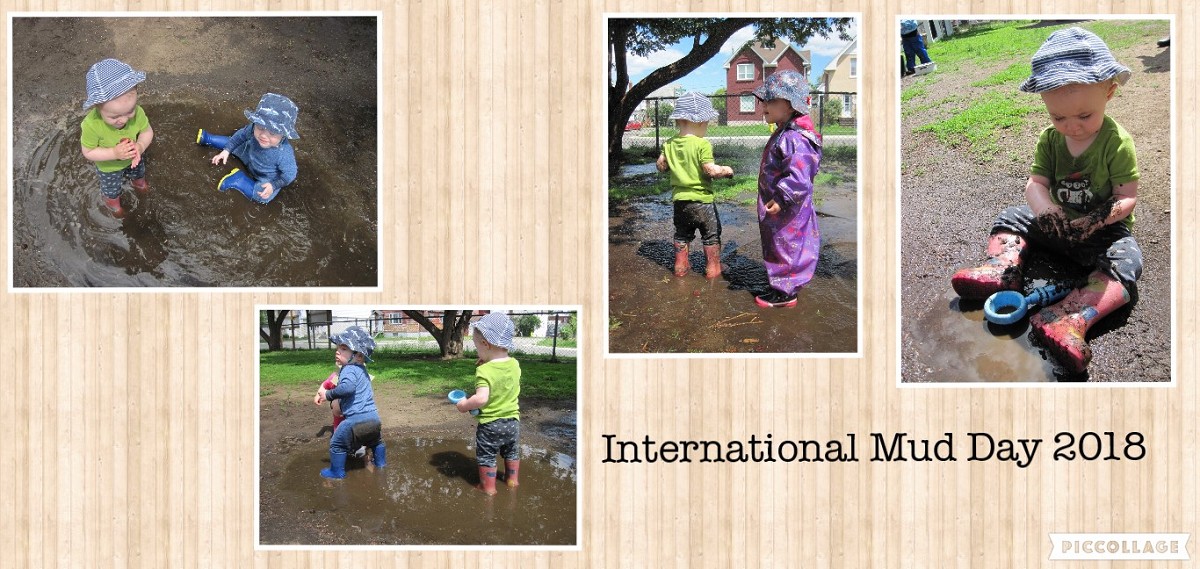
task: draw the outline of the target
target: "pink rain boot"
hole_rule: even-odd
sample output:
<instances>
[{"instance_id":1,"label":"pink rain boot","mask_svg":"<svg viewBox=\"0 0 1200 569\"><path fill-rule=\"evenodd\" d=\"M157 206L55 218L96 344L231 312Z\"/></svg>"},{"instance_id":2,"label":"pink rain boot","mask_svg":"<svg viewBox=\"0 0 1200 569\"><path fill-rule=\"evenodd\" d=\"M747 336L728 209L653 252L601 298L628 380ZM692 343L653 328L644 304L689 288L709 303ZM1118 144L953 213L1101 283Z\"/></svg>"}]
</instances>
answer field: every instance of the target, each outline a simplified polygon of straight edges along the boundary
<instances>
[{"instance_id":1,"label":"pink rain boot","mask_svg":"<svg viewBox=\"0 0 1200 569\"><path fill-rule=\"evenodd\" d=\"M722 272L722 267L720 261L720 245L703 245L706 258L705 278L710 280L721 276Z\"/></svg>"},{"instance_id":2,"label":"pink rain boot","mask_svg":"<svg viewBox=\"0 0 1200 569\"><path fill-rule=\"evenodd\" d=\"M1039 340L1065 368L1077 374L1085 371L1092 357L1092 352L1086 341L1086 333L1093 324L1130 301L1129 293L1119 281L1100 271L1096 271L1089 276L1087 285L1083 288L1075 290L1057 304L1043 309L1030 319L1031 336Z\"/></svg>"},{"instance_id":3,"label":"pink rain boot","mask_svg":"<svg viewBox=\"0 0 1200 569\"><path fill-rule=\"evenodd\" d=\"M1021 290L1023 284L1021 267L1023 263L1022 254L1026 245L1024 238L1012 233L1001 231L990 236L986 253L988 259L982 266L958 270L952 277L952 285L956 293L963 299L985 299L994 293L1003 290Z\"/></svg>"},{"instance_id":4,"label":"pink rain boot","mask_svg":"<svg viewBox=\"0 0 1200 569\"><path fill-rule=\"evenodd\" d=\"M674 275L678 277L683 277L687 275L690 269L690 265L688 260L689 248L687 243L674 242L675 252Z\"/></svg>"},{"instance_id":5,"label":"pink rain boot","mask_svg":"<svg viewBox=\"0 0 1200 569\"><path fill-rule=\"evenodd\" d=\"M102 197L106 206L110 211L114 217L121 218L126 214L121 205L120 198L112 198Z\"/></svg>"}]
</instances>

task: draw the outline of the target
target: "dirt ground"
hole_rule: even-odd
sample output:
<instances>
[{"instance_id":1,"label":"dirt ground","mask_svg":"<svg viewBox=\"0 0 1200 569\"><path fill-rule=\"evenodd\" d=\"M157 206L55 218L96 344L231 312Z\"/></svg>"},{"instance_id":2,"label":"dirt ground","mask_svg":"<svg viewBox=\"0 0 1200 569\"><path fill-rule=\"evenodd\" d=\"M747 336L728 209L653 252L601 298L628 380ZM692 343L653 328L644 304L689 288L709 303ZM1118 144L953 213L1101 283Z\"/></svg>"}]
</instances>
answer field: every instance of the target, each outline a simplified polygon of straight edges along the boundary
<instances>
[{"instance_id":1,"label":"dirt ground","mask_svg":"<svg viewBox=\"0 0 1200 569\"><path fill-rule=\"evenodd\" d=\"M901 270L904 302L902 309L902 380L908 382L945 381L944 371L931 364L931 354L943 348L922 342L923 326L942 317L936 314L963 309L979 313L979 306L958 307L948 281L957 268L981 263L989 229L996 215L1007 206L1024 203L1023 191L1037 135L1049 122L1038 114L1024 128L1000 132L1000 151L992 161L981 161L962 148L950 148L938 142L931 134L914 132L916 127L945 116L946 108L922 111L918 108L960 92L971 93L970 84L1006 68L1009 61L993 66L962 66L951 73L936 72L936 80L909 76L902 81L905 87L921 82L927 84L927 93L904 103L901 108L918 109L902 116L902 225ZM1170 381L1171 370L1171 185L1170 48L1158 48L1155 42L1165 31L1129 48L1114 51L1117 59L1132 69L1132 77L1105 110L1127 130L1135 141L1141 175L1134 233L1144 252L1144 271L1138 283L1138 302L1130 309L1121 309L1093 328L1088 337L1095 355L1086 378L1069 378L1106 382ZM1058 261L1035 254L1027 264L1027 281ZM981 351L954 355L968 361L980 357ZM1085 267L1066 267L1077 275L1087 275ZM1013 97L1030 96L1014 91Z\"/></svg>"},{"instance_id":2,"label":"dirt ground","mask_svg":"<svg viewBox=\"0 0 1200 569\"><path fill-rule=\"evenodd\" d=\"M380 531L366 537L347 533L337 511L304 507L305 499L294 496L299 492L287 488L288 469L297 456L315 454L327 458L330 418L329 405L314 405L312 400L316 387L315 381L312 388L265 393L259 400L260 424L260 529L265 543L333 544L411 544L422 542L405 529ZM383 424L383 437L389 448L398 447L400 442L417 439L461 440L461 454L472 457L476 423L453 409L443 396L414 395L411 386L376 383L375 398ZM542 400L521 398L521 443L523 448L544 449L573 457L577 456L576 404L574 400ZM444 472L447 477L434 483L435 488L424 493L441 494L443 485L471 493L469 482ZM319 493L322 480L316 474L321 465L315 465L304 471L306 483L313 489L303 488L299 493ZM389 468L400 468L403 457L389 454ZM561 498L573 511L575 497ZM416 528L423 520L403 520ZM406 500L419 501L425 496L409 496ZM522 487L536 485L536 481L528 480ZM573 514L565 517L574 522Z\"/></svg>"},{"instance_id":3,"label":"dirt ground","mask_svg":"<svg viewBox=\"0 0 1200 569\"><path fill-rule=\"evenodd\" d=\"M185 107L200 122L219 116L241 121L243 109L252 109L263 92L285 93L300 106L296 152L303 171L295 184L307 184L308 195L293 194L285 205L294 209L319 210L328 200L322 178L336 178L332 173L354 170L354 188L373 211L375 202L377 89L376 19L360 17L210 17L129 18L16 18L13 27L13 171L17 189L13 212L13 269L17 286L64 286L72 284L75 269L96 259L64 261L68 248L83 248L70 234L72 225L78 234L80 224L63 222L62 217L91 214L99 200L93 173L82 164L77 168L88 186L88 206L47 211L44 197L30 200L22 193L48 140L77 133L86 94L85 75L92 63L113 56L146 73L148 79L139 86L139 104L146 108L156 135L147 161L160 167L146 176L159 190L183 192L184 167L165 159L172 144L194 143L196 124L171 128L168 106ZM247 282L256 285L307 285L300 277L281 275L272 282ZM104 240L117 232L100 220L108 231L97 230L89 237ZM63 145L62 155L78 155L78 140ZM375 212L370 211L351 223L374 224ZM374 273L373 257L354 269ZM31 191L63 195L62 186ZM296 268L295 273L312 272L312 265ZM89 282L90 287L124 283ZM125 226L136 225L138 220L127 217ZM186 277L203 278L202 269ZM212 185L206 177L202 183L206 191ZM373 234L374 228L364 227L362 234ZM222 211L209 211L212 216L227 215Z\"/></svg>"}]
</instances>

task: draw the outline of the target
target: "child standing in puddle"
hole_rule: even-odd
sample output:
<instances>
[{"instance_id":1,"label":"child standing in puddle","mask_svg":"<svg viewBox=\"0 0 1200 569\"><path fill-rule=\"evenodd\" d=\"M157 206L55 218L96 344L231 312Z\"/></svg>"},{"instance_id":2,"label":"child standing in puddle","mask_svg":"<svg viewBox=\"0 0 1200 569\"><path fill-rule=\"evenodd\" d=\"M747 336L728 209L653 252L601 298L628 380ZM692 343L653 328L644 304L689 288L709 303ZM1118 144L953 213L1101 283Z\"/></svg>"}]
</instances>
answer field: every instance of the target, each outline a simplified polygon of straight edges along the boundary
<instances>
[{"instance_id":1,"label":"child standing in puddle","mask_svg":"<svg viewBox=\"0 0 1200 569\"><path fill-rule=\"evenodd\" d=\"M1093 354L1084 337L1092 325L1136 297L1136 282L1142 271L1141 251L1131 232L1139 178L1133 140L1123 128L1104 112L1116 89L1130 78L1131 70L1117 62L1102 39L1085 29L1074 27L1053 32L1032 58L1032 75L1019 87L1021 91L1040 94L1053 123L1039 135L1031 173L1025 189L1026 205L1009 207L1002 212L993 225L986 253L988 259L982 266L960 270L952 276L952 286L962 299L983 299L1000 290L1023 290L1022 267L1028 243L1055 250L1093 269L1084 287L1075 290L1057 304L1043 309L1030 319L1031 336L1040 341L1070 372L1085 372Z\"/></svg>"},{"instance_id":2,"label":"child standing in puddle","mask_svg":"<svg viewBox=\"0 0 1200 569\"><path fill-rule=\"evenodd\" d=\"M777 125L762 154L758 184L758 214L764 262L771 288L755 298L760 307L789 307L797 305L797 291L811 280L817 263L820 246L820 235L813 199L813 186L821 158L821 144L809 118L808 82L799 72L787 70L773 73L753 94L763 102L765 121Z\"/></svg>"},{"instance_id":3,"label":"child standing in puddle","mask_svg":"<svg viewBox=\"0 0 1200 569\"><path fill-rule=\"evenodd\" d=\"M241 190L246 197L260 203L266 203L275 198L281 189L294 181L299 173L292 145L289 141L300 138L295 125L299 108L286 96L268 92L261 98L255 111L243 111L250 122L228 137L212 134L200 129L197 136L197 143L222 149L211 161L214 165L227 163L228 157L232 154L241 160L248 170L246 174L236 169L222 179L219 188L224 190L230 187Z\"/></svg>"},{"instance_id":4,"label":"child standing in puddle","mask_svg":"<svg viewBox=\"0 0 1200 569\"><path fill-rule=\"evenodd\" d=\"M100 192L106 205L116 218L124 215L120 200L124 180L131 177L131 185L142 194L149 191L143 154L152 142L154 134L143 108L138 103L137 85L145 80L145 74L118 60L109 58L96 63L89 70L86 77L87 100L83 103L83 109L90 109L81 124L81 150L84 157L95 164L99 177Z\"/></svg>"},{"instance_id":5,"label":"child standing in puddle","mask_svg":"<svg viewBox=\"0 0 1200 569\"><path fill-rule=\"evenodd\" d=\"M385 446L381 437L381 422L374 399L372 383L364 364L371 362L371 355L375 348L375 342L367 332L358 326L351 326L344 333L330 336L330 343L336 346L335 361L339 368L337 385L329 390L323 384L318 391L313 403L320 404L327 400L339 401L343 418L339 423L330 440L330 467L319 472L323 478L340 479L346 476L345 467L348 452L364 446L373 450L373 466L380 467L386 466Z\"/></svg>"},{"instance_id":6,"label":"child standing in puddle","mask_svg":"<svg viewBox=\"0 0 1200 569\"><path fill-rule=\"evenodd\" d=\"M472 338L478 354L479 364L476 370L476 391L472 396L459 400L455 407L463 414L479 408L476 442L476 456L480 479L480 490L489 495L496 495L497 457L503 455L505 464L505 481L509 487L517 488L520 457L520 420L519 403L521 372L519 362L508 354L513 347L514 325L506 314L492 312L480 318L473 326Z\"/></svg>"},{"instance_id":7,"label":"child standing in puddle","mask_svg":"<svg viewBox=\"0 0 1200 569\"><path fill-rule=\"evenodd\" d=\"M719 116L709 98L698 93L690 92L679 97L669 118L676 121L678 134L664 143L662 152L655 163L661 173L669 170L674 208L674 247L675 251L674 274L680 277L686 276L689 270L689 244L699 230L706 258L705 277L711 280L721 275L720 248L721 225L714 201L715 197L712 190L712 179L734 176L731 167L715 165L711 143L704 138L709 122Z\"/></svg>"}]
</instances>

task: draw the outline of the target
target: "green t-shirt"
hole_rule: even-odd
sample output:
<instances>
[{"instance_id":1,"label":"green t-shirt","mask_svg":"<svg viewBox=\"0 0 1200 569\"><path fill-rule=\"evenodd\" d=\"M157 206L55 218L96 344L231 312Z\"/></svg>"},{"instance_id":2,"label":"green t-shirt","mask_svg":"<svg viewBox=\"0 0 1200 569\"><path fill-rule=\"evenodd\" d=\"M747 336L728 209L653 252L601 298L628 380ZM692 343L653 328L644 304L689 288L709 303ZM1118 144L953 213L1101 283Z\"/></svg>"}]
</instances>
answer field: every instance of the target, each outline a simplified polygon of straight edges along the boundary
<instances>
[{"instance_id":1,"label":"green t-shirt","mask_svg":"<svg viewBox=\"0 0 1200 569\"><path fill-rule=\"evenodd\" d=\"M703 173L702 164L714 163L711 143L704 138L691 135L673 136L663 144L663 152L669 167L672 190L672 200L677 201L692 201L706 203L711 203L715 200L711 188L711 179Z\"/></svg>"},{"instance_id":2,"label":"green t-shirt","mask_svg":"<svg viewBox=\"0 0 1200 569\"><path fill-rule=\"evenodd\" d=\"M1095 139L1087 149L1077 157L1070 156L1064 136L1052 127L1047 127L1040 135L1031 171L1035 175L1044 176L1050 180L1050 195L1053 202L1061 206L1069 218L1074 219L1085 215L1108 200L1112 195L1114 186L1134 181L1139 178L1134 143L1129 134L1110 117L1106 116ZM1127 227L1132 227L1135 218L1132 214L1123 220Z\"/></svg>"},{"instance_id":3,"label":"green t-shirt","mask_svg":"<svg viewBox=\"0 0 1200 569\"><path fill-rule=\"evenodd\" d=\"M494 420L508 418L519 419L519 409L518 400L520 393L520 384L521 372L519 364L515 358L510 357L506 359L489 361L477 367L476 372L476 388L485 387L489 388L489 399L487 404L480 409L480 414L476 417L479 423L488 423Z\"/></svg>"},{"instance_id":4,"label":"green t-shirt","mask_svg":"<svg viewBox=\"0 0 1200 569\"><path fill-rule=\"evenodd\" d=\"M86 148L111 148L117 146L122 138L127 138L136 141L139 134L149 126L149 121L143 109L140 105L136 107L135 116L128 121L122 129L116 129L108 125L99 114L98 106L93 107L87 114L81 124L81 145ZM115 172L131 166L132 159L121 160L102 161L94 162L101 172Z\"/></svg>"}]
</instances>

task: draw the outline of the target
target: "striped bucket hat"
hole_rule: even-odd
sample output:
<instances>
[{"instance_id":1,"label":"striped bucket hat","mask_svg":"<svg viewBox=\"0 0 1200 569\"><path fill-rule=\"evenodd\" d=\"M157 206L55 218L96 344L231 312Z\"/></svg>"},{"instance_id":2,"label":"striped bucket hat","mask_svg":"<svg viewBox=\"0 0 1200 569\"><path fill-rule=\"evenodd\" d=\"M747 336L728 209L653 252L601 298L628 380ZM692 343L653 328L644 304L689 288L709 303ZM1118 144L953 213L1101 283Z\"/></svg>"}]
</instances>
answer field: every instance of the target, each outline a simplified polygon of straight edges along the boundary
<instances>
[{"instance_id":1,"label":"striped bucket hat","mask_svg":"<svg viewBox=\"0 0 1200 569\"><path fill-rule=\"evenodd\" d=\"M82 107L87 109L95 105L110 101L124 94L146 79L145 73L136 71L129 65L116 59L109 58L93 64L86 75L86 85L87 97Z\"/></svg>"},{"instance_id":2,"label":"striped bucket hat","mask_svg":"<svg viewBox=\"0 0 1200 569\"><path fill-rule=\"evenodd\" d=\"M282 135L289 139L298 139L299 135L295 127L298 112L298 108L290 99L285 96L273 93L266 93L261 98L255 111L245 110L244 114L248 120L274 133Z\"/></svg>"},{"instance_id":3,"label":"striped bucket hat","mask_svg":"<svg viewBox=\"0 0 1200 569\"><path fill-rule=\"evenodd\" d=\"M513 350L514 326L510 318L505 314L498 312L493 312L481 317L473 326L474 331L483 335L487 342L495 346L508 350Z\"/></svg>"},{"instance_id":4,"label":"striped bucket hat","mask_svg":"<svg viewBox=\"0 0 1200 569\"><path fill-rule=\"evenodd\" d=\"M358 326L351 326L343 332L339 334L331 335L329 339L330 343L336 346L345 345L353 352L362 354L366 362L373 362L371 357L376 346L375 342L371 335Z\"/></svg>"},{"instance_id":5,"label":"striped bucket hat","mask_svg":"<svg viewBox=\"0 0 1200 569\"><path fill-rule=\"evenodd\" d=\"M1053 32L1032 58L1032 75L1018 87L1022 92L1041 93L1072 84L1092 84L1114 79L1120 84L1126 83L1131 74L1131 69L1118 63L1103 40L1093 33L1078 27L1074 27Z\"/></svg>"},{"instance_id":6,"label":"striped bucket hat","mask_svg":"<svg viewBox=\"0 0 1200 569\"><path fill-rule=\"evenodd\" d=\"M789 101L793 109L800 114L807 115L810 109L808 101L809 87L807 80L800 73L790 70L783 70L775 73L767 77L763 85L753 91L754 95L761 100L768 101L775 99L785 99Z\"/></svg>"},{"instance_id":7,"label":"striped bucket hat","mask_svg":"<svg viewBox=\"0 0 1200 569\"><path fill-rule=\"evenodd\" d=\"M700 123L708 122L718 117L718 113L707 96L693 92L688 92L678 98L674 109L668 119L680 119Z\"/></svg>"}]
</instances>

